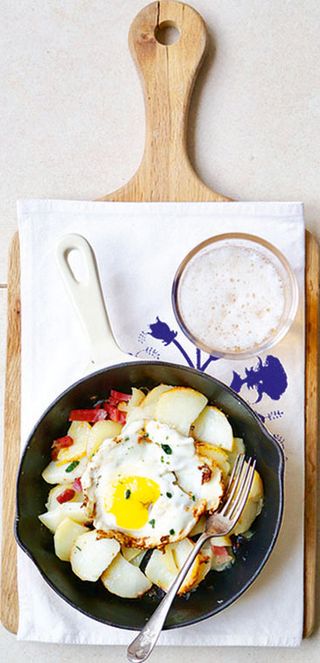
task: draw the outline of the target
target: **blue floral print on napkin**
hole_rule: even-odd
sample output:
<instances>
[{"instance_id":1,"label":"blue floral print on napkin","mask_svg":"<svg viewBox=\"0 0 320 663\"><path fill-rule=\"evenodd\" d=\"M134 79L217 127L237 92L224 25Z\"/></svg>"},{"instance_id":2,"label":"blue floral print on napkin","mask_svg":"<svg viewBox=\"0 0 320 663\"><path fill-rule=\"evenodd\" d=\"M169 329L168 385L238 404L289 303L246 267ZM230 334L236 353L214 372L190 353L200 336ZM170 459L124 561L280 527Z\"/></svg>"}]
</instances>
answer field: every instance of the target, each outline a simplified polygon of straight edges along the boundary
<instances>
[{"instance_id":1,"label":"blue floral print on napkin","mask_svg":"<svg viewBox=\"0 0 320 663\"><path fill-rule=\"evenodd\" d=\"M265 395L275 402L279 400L287 389L288 381L286 372L279 358L269 353L264 359L257 357L255 364L243 369L242 374L234 369L230 387L239 394L244 386L249 390L255 390L257 398L253 403L260 403ZM139 333L138 342L144 347L136 353L137 357L141 355L149 357L156 360L165 359L165 354L163 350L163 346L167 347L171 345L175 346L187 365L202 372L206 372L209 366L220 358L210 355L202 356L205 354L200 349L193 346L194 353L192 357L178 338L178 331L172 330L167 323L156 316L156 320L148 325L148 329ZM284 410L276 409L263 414L256 410L257 415L264 424L284 417ZM283 445L284 439L281 435L274 433L275 438ZM156 341L160 341L162 345L158 346ZM154 344L151 339L156 340Z\"/></svg>"}]
</instances>

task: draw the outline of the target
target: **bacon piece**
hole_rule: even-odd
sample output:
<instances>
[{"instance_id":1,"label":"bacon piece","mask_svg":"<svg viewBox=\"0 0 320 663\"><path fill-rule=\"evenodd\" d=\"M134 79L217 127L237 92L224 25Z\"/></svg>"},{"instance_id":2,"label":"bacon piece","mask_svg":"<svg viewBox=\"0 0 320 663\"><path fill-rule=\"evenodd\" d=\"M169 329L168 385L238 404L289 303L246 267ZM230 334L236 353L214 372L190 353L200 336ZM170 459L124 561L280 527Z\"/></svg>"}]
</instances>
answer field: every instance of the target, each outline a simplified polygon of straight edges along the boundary
<instances>
[{"instance_id":1,"label":"bacon piece","mask_svg":"<svg viewBox=\"0 0 320 663\"><path fill-rule=\"evenodd\" d=\"M59 438L55 440L54 441L51 448L51 457L53 461L57 460L57 459L60 449L72 446L73 442L73 438L71 436L67 435L66 436Z\"/></svg>"},{"instance_id":2,"label":"bacon piece","mask_svg":"<svg viewBox=\"0 0 320 663\"><path fill-rule=\"evenodd\" d=\"M56 498L59 503L62 504L71 500L75 495L75 491L72 489L67 489L64 491L59 495Z\"/></svg>"}]
</instances>

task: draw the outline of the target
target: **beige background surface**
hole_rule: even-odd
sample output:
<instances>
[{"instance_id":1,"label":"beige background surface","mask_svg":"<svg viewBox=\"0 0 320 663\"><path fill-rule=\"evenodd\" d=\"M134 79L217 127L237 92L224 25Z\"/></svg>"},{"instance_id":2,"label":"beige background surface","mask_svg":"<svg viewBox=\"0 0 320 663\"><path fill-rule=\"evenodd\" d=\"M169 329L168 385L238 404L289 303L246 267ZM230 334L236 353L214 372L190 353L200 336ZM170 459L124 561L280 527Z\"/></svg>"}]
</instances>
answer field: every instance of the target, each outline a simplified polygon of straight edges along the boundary
<instances>
[{"instance_id":1,"label":"beige background surface","mask_svg":"<svg viewBox=\"0 0 320 663\"><path fill-rule=\"evenodd\" d=\"M3 377L7 265L8 246L16 225L15 203L18 198L31 197L78 199L94 199L115 189L127 181L138 166L144 142L144 112L140 84L127 47L127 33L130 22L146 0L1 0L0 49L1 100L0 127L1 136L0 221L0 370ZM206 20L210 35L209 52L195 89L190 122L190 154L199 174L209 186L233 198L241 200L304 200L307 225L320 238L320 45L319 37L320 7L318 0L191 0ZM320 634L316 635L296 650L179 648L158 649L153 657L155 663L165 656L168 663L179 661L243 661L265 663L272 657L276 662L317 661L320 654ZM115 663L126 660L124 648L76 647L17 642L14 636L0 629L0 659L9 663L18 660L42 662L104 660Z\"/></svg>"}]
</instances>

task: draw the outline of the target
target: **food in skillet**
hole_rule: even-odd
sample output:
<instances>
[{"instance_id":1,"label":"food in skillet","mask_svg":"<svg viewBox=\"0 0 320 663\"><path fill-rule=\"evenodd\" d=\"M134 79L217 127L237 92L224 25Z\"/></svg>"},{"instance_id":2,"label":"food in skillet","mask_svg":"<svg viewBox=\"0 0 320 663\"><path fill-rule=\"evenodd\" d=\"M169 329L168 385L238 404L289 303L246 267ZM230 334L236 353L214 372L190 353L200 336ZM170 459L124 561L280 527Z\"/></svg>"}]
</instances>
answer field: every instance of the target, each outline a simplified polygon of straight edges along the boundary
<instances>
[{"instance_id":1,"label":"food in skillet","mask_svg":"<svg viewBox=\"0 0 320 663\"><path fill-rule=\"evenodd\" d=\"M70 562L72 571L83 580L94 582L100 578L108 591L125 598L137 598L155 586L166 591L194 545L194 540L205 528L206 516L218 508L237 454L246 452L243 440L235 438L227 417L202 394L188 387L173 387L161 384L145 394L142 390L133 388L131 395L112 390L107 400L90 409L72 411L69 418L72 422L66 435L53 442L51 452L52 460L41 474L47 483L56 485L50 490L45 513L39 516L41 521L54 535L55 553L61 560ZM196 588L210 570L222 571L234 562L233 550L238 544L239 536L248 533L263 504L263 484L256 470L248 502L240 519L231 535L214 539L203 546L178 593L184 594Z\"/></svg>"}]
</instances>

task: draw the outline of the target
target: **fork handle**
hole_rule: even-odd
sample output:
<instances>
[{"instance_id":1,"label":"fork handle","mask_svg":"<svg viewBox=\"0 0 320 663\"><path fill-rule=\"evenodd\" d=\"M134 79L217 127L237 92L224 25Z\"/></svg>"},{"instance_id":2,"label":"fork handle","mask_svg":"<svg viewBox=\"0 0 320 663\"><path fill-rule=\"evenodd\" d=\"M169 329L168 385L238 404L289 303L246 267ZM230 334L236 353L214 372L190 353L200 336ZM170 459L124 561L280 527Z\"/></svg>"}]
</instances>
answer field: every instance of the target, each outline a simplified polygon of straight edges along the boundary
<instances>
[{"instance_id":1,"label":"fork handle","mask_svg":"<svg viewBox=\"0 0 320 663\"><path fill-rule=\"evenodd\" d=\"M147 659L151 653L158 639L171 606L174 599L190 568L202 546L210 537L204 532L196 543L193 549L187 558L176 578L172 583L167 593L145 626L139 634L128 647L127 652L127 658L132 663L141 663Z\"/></svg>"}]
</instances>

